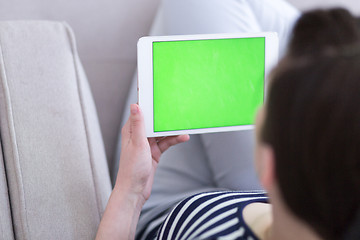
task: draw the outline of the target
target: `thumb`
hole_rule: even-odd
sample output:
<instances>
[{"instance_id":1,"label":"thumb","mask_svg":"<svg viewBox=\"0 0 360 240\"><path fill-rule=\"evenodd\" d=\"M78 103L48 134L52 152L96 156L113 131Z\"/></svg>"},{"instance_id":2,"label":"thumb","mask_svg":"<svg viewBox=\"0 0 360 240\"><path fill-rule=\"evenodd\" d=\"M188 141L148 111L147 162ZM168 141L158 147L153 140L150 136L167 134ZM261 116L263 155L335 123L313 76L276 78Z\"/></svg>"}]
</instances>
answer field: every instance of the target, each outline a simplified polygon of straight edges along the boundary
<instances>
[{"instance_id":1,"label":"thumb","mask_svg":"<svg viewBox=\"0 0 360 240\"><path fill-rule=\"evenodd\" d=\"M145 131L144 120L142 113L140 110L139 106L136 104L131 104L130 109L130 124L131 140L132 140L134 144L138 145L139 144L143 144L146 139L146 135Z\"/></svg>"}]
</instances>

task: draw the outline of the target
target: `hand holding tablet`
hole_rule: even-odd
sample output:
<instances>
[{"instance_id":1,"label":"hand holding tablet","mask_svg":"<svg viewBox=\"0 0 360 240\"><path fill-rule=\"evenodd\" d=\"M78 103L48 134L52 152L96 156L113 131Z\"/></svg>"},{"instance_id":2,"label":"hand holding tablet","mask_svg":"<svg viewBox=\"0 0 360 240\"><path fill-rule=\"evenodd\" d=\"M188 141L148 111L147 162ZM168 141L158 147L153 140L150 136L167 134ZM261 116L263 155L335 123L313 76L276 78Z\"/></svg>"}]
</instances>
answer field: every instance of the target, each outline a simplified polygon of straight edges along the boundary
<instances>
[{"instance_id":1,"label":"hand holding tablet","mask_svg":"<svg viewBox=\"0 0 360 240\"><path fill-rule=\"evenodd\" d=\"M138 101L145 118L146 133L149 137L242 130L253 128L255 112L263 103L265 94L265 77L277 62L278 54L278 39L276 33L257 33L255 34L230 34L196 35L157 37L145 37L140 39L138 43Z\"/></svg>"}]
</instances>

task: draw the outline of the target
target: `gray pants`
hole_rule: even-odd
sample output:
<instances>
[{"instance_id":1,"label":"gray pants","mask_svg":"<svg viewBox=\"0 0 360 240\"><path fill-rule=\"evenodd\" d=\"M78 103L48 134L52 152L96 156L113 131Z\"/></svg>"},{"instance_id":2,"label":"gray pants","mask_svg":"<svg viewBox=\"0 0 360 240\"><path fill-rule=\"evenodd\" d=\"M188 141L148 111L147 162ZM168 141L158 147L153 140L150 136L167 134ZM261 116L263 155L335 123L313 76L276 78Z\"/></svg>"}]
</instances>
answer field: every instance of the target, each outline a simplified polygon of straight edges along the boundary
<instances>
[{"instance_id":1,"label":"gray pants","mask_svg":"<svg viewBox=\"0 0 360 240\"><path fill-rule=\"evenodd\" d=\"M253 162L254 135L253 131L241 131L237 132L193 135L189 142L176 146L166 152L162 157L155 176L151 197L144 206L140 219L137 230L142 229L153 217L174 205L187 196L200 192L223 189L230 190L256 190L261 188L258 182L254 171ZM194 34L236 32L248 32L273 31L278 33L280 46L280 56L284 54L292 28L301 13L284 0L162 0L151 31L151 35ZM136 76L128 98L127 106L136 102ZM124 117L124 124L128 116L129 110L127 107ZM120 155L120 143L119 141L117 159ZM117 166L113 170L113 176L116 176Z\"/></svg>"}]
</instances>

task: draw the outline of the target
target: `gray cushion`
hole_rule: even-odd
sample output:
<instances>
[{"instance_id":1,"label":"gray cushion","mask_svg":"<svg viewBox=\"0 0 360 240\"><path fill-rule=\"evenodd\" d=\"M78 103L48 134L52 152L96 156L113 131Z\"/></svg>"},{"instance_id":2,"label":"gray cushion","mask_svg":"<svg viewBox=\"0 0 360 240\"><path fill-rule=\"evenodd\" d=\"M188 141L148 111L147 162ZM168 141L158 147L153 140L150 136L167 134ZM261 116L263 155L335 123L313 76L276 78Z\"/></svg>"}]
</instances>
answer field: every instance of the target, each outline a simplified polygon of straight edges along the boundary
<instances>
[{"instance_id":1,"label":"gray cushion","mask_svg":"<svg viewBox=\"0 0 360 240\"><path fill-rule=\"evenodd\" d=\"M3 151L3 161L5 166L15 238L20 239L89 239L94 238L103 211L110 193L111 188L104 148L94 105L87 81L78 57L72 31L66 24L42 21L16 21L12 22L0 22L0 128ZM1 201L1 210L7 204ZM0 184L0 194L4 192Z\"/></svg>"},{"instance_id":2,"label":"gray cushion","mask_svg":"<svg viewBox=\"0 0 360 240\"><path fill-rule=\"evenodd\" d=\"M14 239L12 223L9 200L7 182L5 173L5 169L2 152L1 137L0 140L0 213L1 211L0 218L0 239L14 240L12 239Z\"/></svg>"}]
</instances>

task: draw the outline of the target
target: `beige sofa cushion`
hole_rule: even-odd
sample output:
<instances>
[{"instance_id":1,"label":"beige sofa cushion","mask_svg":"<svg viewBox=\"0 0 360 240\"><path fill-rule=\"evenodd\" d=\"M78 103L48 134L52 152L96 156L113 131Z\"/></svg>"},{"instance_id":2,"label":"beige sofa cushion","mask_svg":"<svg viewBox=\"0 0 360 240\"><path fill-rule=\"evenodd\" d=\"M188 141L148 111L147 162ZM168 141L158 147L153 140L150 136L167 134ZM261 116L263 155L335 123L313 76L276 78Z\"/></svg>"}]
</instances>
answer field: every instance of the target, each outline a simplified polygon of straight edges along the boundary
<instances>
[{"instance_id":1,"label":"beige sofa cushion","mask_svg":"<svg viewBox=\"0 0 360 240\"><path fill-rule=\"evenodd\" d=\"M8 186L15 239L89 239L94 238L100 219L111 190L109 174L101 135L94 105L87 81L78 57L72 32L66 24L42 21L16 21L12 22L0 22L0 128L3 152L3 158ZM1 211L7 203L0 202ZM1 195L7 189L0 189Z\"/></svg>"},{"instance_id":2,"label":"beige sofa cushion","mask_svg":"<svg viewBox=\"0 0 360 240\"><path fill-rule=\"evenodd\" d=\"M7 183L5 172L5 168L3 158L2 152L1 137L0 139L0 214L0 239L2 239L13 240L14 238L13 232L11 215L10 208L8 192Z\"/></svg>"}]
</instances>

